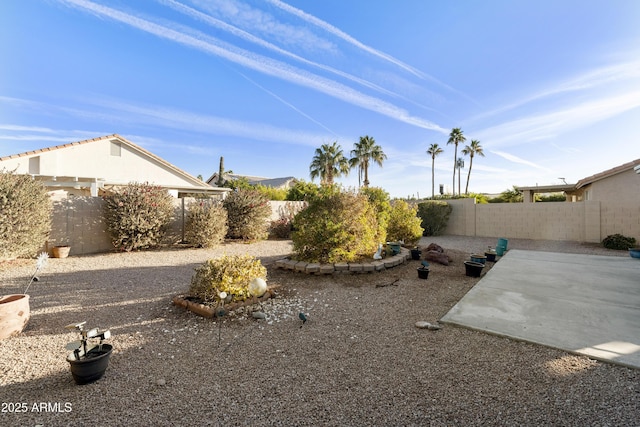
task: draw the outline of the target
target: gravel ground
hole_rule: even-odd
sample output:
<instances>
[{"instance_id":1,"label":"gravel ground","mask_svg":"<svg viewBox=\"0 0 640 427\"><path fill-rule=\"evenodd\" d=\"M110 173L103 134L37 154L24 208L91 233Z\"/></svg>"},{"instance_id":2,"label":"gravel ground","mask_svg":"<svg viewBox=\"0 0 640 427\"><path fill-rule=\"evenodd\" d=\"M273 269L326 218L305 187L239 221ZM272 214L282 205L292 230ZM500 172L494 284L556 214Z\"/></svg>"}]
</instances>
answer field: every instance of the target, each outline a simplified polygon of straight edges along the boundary
<instances>
[{"instance_id":1,"label":"gravel ground","mask_svg":"<svg viewBox=\"0 0 640 427\"><path fill-rule=\"evenodd\" d=\"M640 371L600 362L561 351L448 325L439 330L417 329L416 320L436 323L479 279L465 277L463 261L471 254L496 243L496 239L448 236L422 239L421 246L433 242L443 246L454 261L448 267L433 264L428 280L417 279L417 260L383 272L355 275L311 276L272 268L275 260L290 254L290 241L270 241L251 244L229 243L214 249L179 249L50 259L40 281L31 286L31 320L23 334L0 342L0 426L54 426L98 424L120 426L294 425L298 426L421 425L504 425L627 426L640 425ZM169 303L174 295L186 292L195 266L223 253L247 253L260 257L269 270L268 284L281 286L278 297L259 307L268 317L262 321L240 314L223 318L221 322L196 316ZM114 352L105 376L93 384L78 386L72 381L64 346L78 337L63 326L85 320L92 326L111 329ZM510 239L508 248L629 256L626 252L609 251L595 245ZM16 293L31 272L34 262L22 260L0 265L0 294ZM298 318L299 311L309 315L304 326Z\"/></svg>"}]
</instances>

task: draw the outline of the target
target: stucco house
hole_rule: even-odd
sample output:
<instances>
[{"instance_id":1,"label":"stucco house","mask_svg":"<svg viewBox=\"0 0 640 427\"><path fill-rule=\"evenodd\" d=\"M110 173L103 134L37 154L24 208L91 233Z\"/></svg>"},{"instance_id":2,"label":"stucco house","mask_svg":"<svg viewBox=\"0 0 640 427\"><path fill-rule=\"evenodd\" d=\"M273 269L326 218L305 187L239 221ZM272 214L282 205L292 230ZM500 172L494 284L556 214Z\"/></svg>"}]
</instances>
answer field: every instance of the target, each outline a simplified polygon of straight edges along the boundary
<instances>
[{"instance_id":1,"label":"stucco house","mask_svg":"<svg viewBox=\"0 0 640 427\"><path fill-rule=\"evenodd\" d=\"M8 156L0 157L0 170L14 171L19 174L28 174L43 182L54 197L65 197L69 195L98 197L106 189L116 186L125 185L131 182L147 182L166 188L175 198L190 194L204 194L223 197L230 189L214 187L196 178L161 158L117 134L113 134L92 139L55 146Z\"/></svg>"},{"instance_id":2,"label":"stucco house","mask_svg":"<svg viewBox=\"0 0 640 427\"><path fill-rule=\"evenodd\" d=\"M535 194L565 192L566 200L570 202L591 201L598 201L607 203L640 205L640 180L637 174L640 173L640 158L590 176L582 179L574 184L569 184L542 186L518 187L523 193L524 203L533 202Z\"/></svg>"}]
</instances>

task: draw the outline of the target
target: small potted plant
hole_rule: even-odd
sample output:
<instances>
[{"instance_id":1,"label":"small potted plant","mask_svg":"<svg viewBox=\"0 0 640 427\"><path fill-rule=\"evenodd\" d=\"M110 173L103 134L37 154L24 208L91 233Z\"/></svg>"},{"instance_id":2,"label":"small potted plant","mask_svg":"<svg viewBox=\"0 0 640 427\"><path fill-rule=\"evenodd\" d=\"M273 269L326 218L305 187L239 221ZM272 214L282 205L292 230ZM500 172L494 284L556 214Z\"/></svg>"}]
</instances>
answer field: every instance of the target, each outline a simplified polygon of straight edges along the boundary
<instances>
[{"instance_id":1,"label":"small potted plant","mask_svg":"<svg viewBox=\"0 0 640 427\"><path fill-rule=\"evenodd\" d=\"M43 252L37 257L35 269L28 282L23 293L6 295L0 297L0 339L4 339L18 334L22 332L26 326L30 318L30 308L29 301L30 297L27 292L32 283L39 280L37 275L45 266L47 262L48 256L47 252Z\"/></svg>"},{"instance_id":2,"label":"small potted plant","mask_svg":"<svg viewBox=\"0 0 640 427\"><path fill-rule=\"evenodd\" d=\"M81 339L67 344L66 349L73 351L68 354L66 359L70 364L70 368L74 381L79 385L87 384L95 381L101 378L106 371L111 353L113 348L110 344L104 344L103 341L111 337L111 333L107 330L100 333L100 329L96 328L88 330L83 329L86 322L66 325L66 329L77 330L81 335ZM88 340L99 340L99 343L88 347Z\"/></svg>"}]
</instances>

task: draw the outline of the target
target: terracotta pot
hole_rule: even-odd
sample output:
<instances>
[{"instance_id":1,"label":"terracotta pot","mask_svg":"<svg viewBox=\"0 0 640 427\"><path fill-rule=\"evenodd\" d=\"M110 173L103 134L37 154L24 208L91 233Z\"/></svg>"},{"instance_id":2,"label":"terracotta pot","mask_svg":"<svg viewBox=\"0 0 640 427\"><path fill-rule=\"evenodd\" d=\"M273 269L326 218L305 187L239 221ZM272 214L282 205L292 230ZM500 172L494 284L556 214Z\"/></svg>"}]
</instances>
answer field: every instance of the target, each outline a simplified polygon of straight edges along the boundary
<instances>
[{"instance_id":1,"label":"terracotta pot","mask_svg":"<svg viewBox=\"0 0 640 427\"><path fill-rule=\"evenodd\" d=\"M56 246L52 248L52 254L54 258L64 258L68 257L70 250L70 246Z\"/></svg>"},{"instance_id":2,"label":"terracotta pot","mask_svg":"<svg viewBox=\"0 0 640 427\"><path fill-rule=\"evenodd\" d=\"M13 294L0 297L0 339L4 339L21 333L24 329L30 317L29 295L23 294Z\"/></svg>"}]
</instances>

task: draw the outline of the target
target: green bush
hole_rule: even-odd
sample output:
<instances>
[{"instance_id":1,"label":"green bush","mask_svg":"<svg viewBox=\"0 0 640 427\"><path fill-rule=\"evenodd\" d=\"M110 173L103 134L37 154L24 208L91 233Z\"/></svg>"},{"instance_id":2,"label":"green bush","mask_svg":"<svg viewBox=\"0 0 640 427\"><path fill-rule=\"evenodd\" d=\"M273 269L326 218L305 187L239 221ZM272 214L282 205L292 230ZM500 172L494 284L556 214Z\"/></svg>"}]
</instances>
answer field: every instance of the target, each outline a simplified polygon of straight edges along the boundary
<instances>
[{"instance_id":1,"label":"green bush","mask_svg":"<svg viewBox=\"0 0 640 427\"><path fill-rule=\"evenodd\" d=\"M185 226L185 238L188 242L201 247L211 247L223 242L227 232L227 212L219 201L205 200L199 200L189 204L187 219Z\"/></svg>"},{"instance_id":2,"label":"green bush","mask_svg":"<svg viewBox=\"0 0 640 427\"><path fill-rule=\"evenodd\" d=\"M29 257L35 255L39 249L43 247L49 235L51 228L51 218L52 204L45 188L40 182L36 181L29 175L20 175L1 169L0 174L0 260L6 260L21 257Z\"/></svg>"},{"instance_id":3,"label":"green bush","mask_svg":"<svg viewBox=\"0 0 640 427\"><path fill-rule=\"evenodd\" d=\"M626 250L635 247L636 243L636 239L632 237L627 237L620 234L613 234L615 235L610 235L603 239L602 244L605 248L619 250Z\"/></svg>"},{"instance_id":4,"label":"green bush","mask_svg":"<svg viewBox=\"0 0 640 427\"><path fill-rule=\"evenodd\" d=\"M173 199L165 189L148 183L131 183L124 187L116 189L110 194L104 197L105 202L104 207L105 218L108 232L111 236L114 247L120 250L129 251L153 247L159 245L173 216L174 209L173 204Z\"/></svg>"},{"instance_id":5,"label":"green bush","mask_svg":"<svg viewBox=\"0 0 640 427\"><path fill-rule=\"evenodd\" d=\"M392 208L391 205L389 195L385 190L375 187L363 187L359 191L367 197L376 214L378 225L378 229L375 238L376 242L382 243L387 241L388 227Z\"/></svg>"},{"instance_id":6,"label":"green bush","mask_svg":"<svg viewBox=\"0 0 640 427\"><path fill-rule=\"evenodd\" d=\"M312 197L319 195L320 190L319 186L311 182L307 182L303 180L298 180L288 191L286 197L286 201L305 201Z\"/></svg>"},{"instance_id":7,"label":"green bush","mask_svg":"<svg viewBox=\"0 0 640 427\"><path fill-rule=\"evenodd\" d=\"M375 211L365 195L348 192L342 192L337 186L323 187L318 195L310 199L308 207L297 214L294 220L294 230L292 234L293 248L296 259L303 261L328 263L345 262L352 262L364 257L370 258L376 251L378 243L375 238L378 228Z\"/></svg>"},{"instance_id":8,"label":"green bush","mask_svg":"<svg viewBox=\"0 0 640 427\"><path fill-rule=\"evenodd\" d=\"M283 188L276 188L270 187L260 184L254 186L255 189L265 196L266 200L279 201L284 201L288 193L288 190Z\"/></svg>"},{"instance_id":9,"label":"green bush","mask_svg":"<svg viewBox=\"0 0 640 427\"><path fill-rule=\"evenodd\" d=\"M258 259L248 255L226 255L220 258L208 260L197 269L191 281L190 294L207 302L218 301L221 292L227 293L227 301L241 301L250 296L248 288L252 279L259 278L266 280L267 270Z\"/></svg>"},{"instance_id":10,"label":"green bush","mask_svg":"<svg viewBox=\"0 0 640 427\"><path fill-rule=\"evenodd\" d=\"M417 213L421 220L421 226L424 230L424 236L431 236L438 235L446 228L449 216L453 208L447 203L443 201L426 201L418 204L418 209Z\"/></svg>"},{"instance_id":11,"label":"green bush","mask_svg":"<svg viewBox=\"0 0 640 427\"><path fill-rule=\"evenodd\" d=\"M267 238L269 225L268 220L271 215L271 208L266 197L254 189L238 189L228 194L223 202L223 206L227 210L228 220L228 226L227 237L234 239L259 240Z\"/></svg>"},{"instance_id":12,"label":"green bush","mask_svg":"<svg viewBox=\"0 0 640 427\"><path fill-rule=\"evenodd\" d=\"M394 200L390 214L390 218L387 230L387 236L390 241L403 241L407 244L413 244L417 242L423 234L423 229L421 226L421 220L417 215L417 207L411 206L403 200Z\"/></svg>"}]
</instances>

